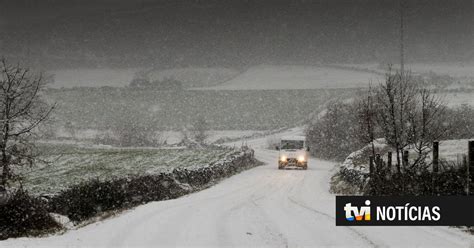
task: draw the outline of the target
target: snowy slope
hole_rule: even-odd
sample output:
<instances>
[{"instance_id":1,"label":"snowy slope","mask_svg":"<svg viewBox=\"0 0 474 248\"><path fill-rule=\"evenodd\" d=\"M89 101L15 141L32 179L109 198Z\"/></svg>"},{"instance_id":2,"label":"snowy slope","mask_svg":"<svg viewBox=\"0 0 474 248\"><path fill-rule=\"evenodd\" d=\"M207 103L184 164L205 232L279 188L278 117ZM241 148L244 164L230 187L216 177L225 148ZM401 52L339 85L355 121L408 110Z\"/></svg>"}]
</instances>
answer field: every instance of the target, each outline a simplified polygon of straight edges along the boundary
<instances>
[{"instance_id":1,"label":"snowy slope","mask_svg":"<svg viewBox=\"0 0 474 248\"><path fill-rule=\"evenodd\" d=\"M405 65L405 69L410 70L415 73L419 74L433 72L437 74L444 74L448 75L452 77L461 78L474 78L474 63L466 63L409 63ZM358 68L356 69L371 70L376 71L380 73L385 73L386 65L385 64L381 65L376 63L367 63L365 64L339 64L340 66ZM399 64L394 64L391 66L395 69L399 69Z\"/></svg>"},{"instance_id":2,"label":"snowy slope","mask_svg":"<svg viewBox=\"0 0 474 248\"><path fill-rule=\"evenodd\" d=\"M128 85L133 78L136 72L142 69L137 68L132 68L130 69L68 69L48 71L47 73L54 76L54 83L49 87L58 88L65 87L65 88L86 86L85 87L117 86L124 86Z\"/></svg>"},{"instance_id":3,"label":"snowy slope","mask_svg":"<svg viewBox=\"0 0 474 248\"><path fill-rule=\"evenodd\" d=\"M45 238L23 238L0 241L0 247L33 247L37 246L50 247L58 246L79 247L177 247L187 246L214 247L234 246L243 247L298 247L303 246L314 247L321 246L368 247L385 246L412 247L416 246L435 247L473 247L474 237L455 229L446 227L335 227L335 196L328 193L328 180L335 165L331 162L315 159L311 159L308 171L292 170L276 170L277 152L263 149L266 144L266 137L247 141L248 144L256 149L256 156L267 164L232 177L211 188L174 200L150 203L136 208L116 217L56 236ZM284 135L298 134L302 130L294 129Z\"/></svg>"},{"instance_id":4,"label":"snowy slope","mask_svg":"<svg viewBox=\"0 0 474 248\"><path fill-rule=\"evenodd\" d=\"M289 66L261 65L260 66L250 67L247 71L233 79L214 87L209 88L219 90L228 89L232 90L255 89L308 89L331 88L344 88L363 87L368 85L370 81L377 83L381 76L371 73L325 67L305 66Z\"/></svg>"},{"instance_id":5,"label":"snowy slope","mask_svg":"<svg viewBox=\"0 0 474 248\"><path fill-rule=\"evenodd\" d=\"M148 77L149 77L151 81L159 80L163 80L169 78L177 80L184 83L185 86L197 87L201 87L217 85L234 77L239 74L239 71L227 68L219 67L202 68L200 67L188 67L184 68L176 68L164 70L153 70L148 73Z\"/></svg>"},{"instance_id":6,"label":"snowy slope","mask_svg":"<svg viewBox=\"0 0 474 248\"><path fill-rule=\"evenodd\" d=\"M204 68L198 67L187 67L185 68L178 68L159 70L149 70L141 68L129 68L111 69L107 68L93 69L82 68L76 69L65 69L48 71L47 74L54 76L54 83L50 86L54 88L59 88L63 87L67 88L84 86L89 87L97 87L106 86L121 87L129 85L130 81L135 77L136 73L146 71L148 76L151 81L162 80L166 78L175 79L182 82L187 86L192 86L196 87L216 85L233 77L240 73L236 70L219 67Z\"/></svg>"}]
</instances>

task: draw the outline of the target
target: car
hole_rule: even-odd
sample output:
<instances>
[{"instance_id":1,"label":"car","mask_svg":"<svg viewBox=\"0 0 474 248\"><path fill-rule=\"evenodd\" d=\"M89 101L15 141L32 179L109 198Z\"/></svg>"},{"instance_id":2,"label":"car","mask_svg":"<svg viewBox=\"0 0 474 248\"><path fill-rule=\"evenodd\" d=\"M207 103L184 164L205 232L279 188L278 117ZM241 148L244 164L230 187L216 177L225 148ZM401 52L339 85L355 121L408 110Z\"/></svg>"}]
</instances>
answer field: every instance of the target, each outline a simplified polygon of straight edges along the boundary
<instances>
[{"instance_id":1,"label":"car","mask_svg":"<svg viewBox=\"0 0 474 248\"><path fill-rule=\"evenodd\" d=\"M309 152L309 146L306 145L305 137L301 136L291 136L287 137L282 137L280 140L280 144L276 148L279 152L278 169L292 168L301 168L306 170L308 166Z\"/></svg>"}]
</instances>

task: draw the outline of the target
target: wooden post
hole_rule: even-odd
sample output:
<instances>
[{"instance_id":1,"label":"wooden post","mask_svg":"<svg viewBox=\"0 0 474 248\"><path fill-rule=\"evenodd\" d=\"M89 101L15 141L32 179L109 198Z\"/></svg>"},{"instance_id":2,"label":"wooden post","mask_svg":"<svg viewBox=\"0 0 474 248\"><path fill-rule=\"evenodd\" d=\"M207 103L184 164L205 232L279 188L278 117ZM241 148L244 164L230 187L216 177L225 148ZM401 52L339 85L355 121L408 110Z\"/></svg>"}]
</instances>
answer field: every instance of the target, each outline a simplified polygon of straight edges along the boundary
<instances>
[{"instance_id":1,"label":"wooden post","mask_svg":"<svg viewBox=\"0 0 474 248\"><path fill-rule=\"evenodd\" d=\"M471 195L474 190L473 184L474 180L473 174L474 170L474 140L470 140L468 143L468 159L469 175L468 173L469 181L468 183L469 187L469 192Z\"/></svg>"},{"instance_id":2,"label":"wooden post","mask_svg":"<svg viewBox=\"0 0 474 248\"><path fill-rule=\"evenodd\" d=\"M382 168L382 160L380 154L376 154L375 162L376 166L376 172L379 173L381 172Z\"/></svg>"},{"instance_id":3,"label":"wooden post","mask_svg":"<svg viewBox=\"0 0 474 248\"><path fill-rule=\"evenodd\" d=\"M408 150L404 150L403 153L403 158L402 156L403 161L403 165L404 173L406 172L406 167L407 169L408 163L409 152Z\"/></svg>"},{"instance_id":4,"label":"wooden post","mask_svg":"<svg viewBox=\"0 0 474 248\"><path fill-rule=\"evenodd\" d=\"M433 173L438 173L439 171L439 143L438 141L434 141L433 144L433 160L432 162L433 166L432 171L433 169Z\"/></svg>"},{"instance_id":5,"label":"wooden post","mask_svg":"<svg viewBox=\"0 0 474 248\"><path fill-rule=\"evenodd\" d=\"M388 152L387 155L387 168L389 173L393 172L392 171L392 152Z\"/></svg>"},{"instance_id":6,"label":"wooden post","mask_svg":"<svg viewBox=\"0 0 474 248\"><path fill-rule=\"evenodd\" d=\"M464 154L462 156L462 166L466 168L466 193L469 197L470 191L469 187L470 177L470 169L467 162L467 156L468 155Z\"/></svg>"}]
</instances>

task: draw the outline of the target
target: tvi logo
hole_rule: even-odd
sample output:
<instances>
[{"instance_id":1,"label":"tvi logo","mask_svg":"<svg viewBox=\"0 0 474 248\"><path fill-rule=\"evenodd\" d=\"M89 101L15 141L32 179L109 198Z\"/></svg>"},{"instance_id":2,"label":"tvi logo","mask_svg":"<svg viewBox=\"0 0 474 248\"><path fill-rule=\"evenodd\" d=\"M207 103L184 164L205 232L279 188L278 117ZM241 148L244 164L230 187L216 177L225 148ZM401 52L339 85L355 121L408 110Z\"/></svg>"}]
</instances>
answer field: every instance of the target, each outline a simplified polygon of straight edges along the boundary
<instances>
[{"instance_id":1,"label":"tvi logo","mask_svg":"<svg viewBox=\"0 0 474 248\"><path fill-rule=\"evenodd\" d=\"M370 200L366 200L365 203L366 206L363 206L359 208L355 206L352 206L351 203L347 203L344 208L346 220L350 221L354 221L354 219L357 221L363 221L361 220L369 221L371 220L370 205Z\"/></svg>"}]
</instances>

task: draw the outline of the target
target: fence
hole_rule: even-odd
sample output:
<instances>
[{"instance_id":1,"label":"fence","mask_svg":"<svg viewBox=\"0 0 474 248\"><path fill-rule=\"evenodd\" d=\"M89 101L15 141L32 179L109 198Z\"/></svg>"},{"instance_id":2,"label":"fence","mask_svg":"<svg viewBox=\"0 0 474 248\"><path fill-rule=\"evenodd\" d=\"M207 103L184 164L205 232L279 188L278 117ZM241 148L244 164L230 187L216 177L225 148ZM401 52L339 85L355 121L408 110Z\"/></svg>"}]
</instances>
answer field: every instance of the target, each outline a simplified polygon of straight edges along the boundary
<instances>
[{"instance_id":1,"label":"fence","mask_svg":"<svg viewBox=\"0 0 474 248\"><path fill-rule=\"evenodd\" d=\"M462 154L461 158L455 163L451 162L451 164L456 164L458 168L451 170L447 170L446 167L450 162L440 160L439 151L439 141L433 142L431 172L428 170L417 171L409 169L409 151L405 149L402 153L401 163L403 171L398 163L395 173L393 169L392 152L388 152L385 162L381 155L377 154L369 157L369 182L370 194L377 195L398 193L403 194L465 194L470 195L474 193L474 139L468 142L468 150L467 154ZM424 163L424 160L415 162ZM440 166L444 169L442 172Z\"/></svg>"}]
</instances>

